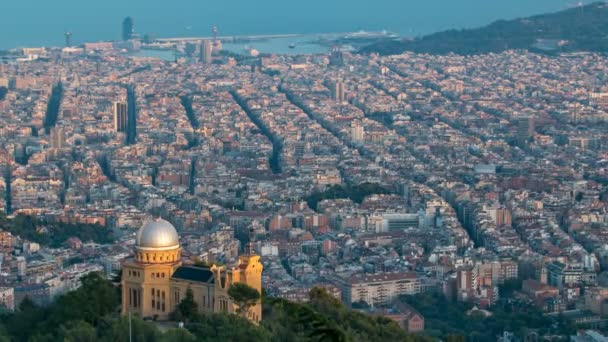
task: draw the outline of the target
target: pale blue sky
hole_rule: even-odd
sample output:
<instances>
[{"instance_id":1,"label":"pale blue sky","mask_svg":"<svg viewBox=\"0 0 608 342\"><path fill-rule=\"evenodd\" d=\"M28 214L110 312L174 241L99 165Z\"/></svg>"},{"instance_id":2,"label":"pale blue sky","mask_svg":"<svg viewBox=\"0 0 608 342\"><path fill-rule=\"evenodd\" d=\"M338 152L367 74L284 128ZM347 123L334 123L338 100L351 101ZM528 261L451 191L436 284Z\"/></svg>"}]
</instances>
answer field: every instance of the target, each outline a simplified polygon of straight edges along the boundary
<instances>
[{"instance_id":1,"label":"pale blue sky","mask_svg":"<svg viewBox=\"0 0 608 342\"><path fill-rule=\"evenodd\" d=\"M119 38L121 20L128 15L135 17L136 31L161 36L197 35L208 34L212 25L217 22L223 34L313 33L354 31L359 29L374 30L386 29L403 34L418 35L450 28L472 27L483 25L498 19L508 19L564 9L577 1L561 0L313 0L300 1L290 0L171 0L0 0L2 4L0 11L0 48L41 44L60 44L63 40L62 33L66 30L73 31L75 42Z\"/></svg>"}]
</instances>

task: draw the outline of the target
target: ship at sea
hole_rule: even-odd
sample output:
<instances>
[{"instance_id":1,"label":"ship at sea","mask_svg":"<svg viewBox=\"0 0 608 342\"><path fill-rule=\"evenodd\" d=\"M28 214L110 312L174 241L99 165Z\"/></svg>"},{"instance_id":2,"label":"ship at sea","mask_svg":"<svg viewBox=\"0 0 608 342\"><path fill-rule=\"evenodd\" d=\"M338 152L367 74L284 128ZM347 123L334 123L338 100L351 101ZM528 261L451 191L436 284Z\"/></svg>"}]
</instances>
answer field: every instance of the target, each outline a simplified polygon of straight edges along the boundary
<instances>
[{"instance_id":1,"label":"ship at sea","mask_svg":"<svg viewBox=\"0 0 608 342\"><path fill-rule=\"evenodd\" d=\"M291 43L291 45L290 43L288 47L291 49L293 49L297 46L296 45L295 43Z\"/></svg>"},{"instance_id":2,"label":"ship at sea","mask_svg":"<svg viewBox=\"0 0 608 342\"><path fill-rule=\"evenodd\" d=\"M388 39L398 38L397 34L384 30L377 32L371 32L360 30L361 31L350 33L343 37L344 39L349 40L360 40L371 39L390 38Z\"/></svg>"}]
</instances>

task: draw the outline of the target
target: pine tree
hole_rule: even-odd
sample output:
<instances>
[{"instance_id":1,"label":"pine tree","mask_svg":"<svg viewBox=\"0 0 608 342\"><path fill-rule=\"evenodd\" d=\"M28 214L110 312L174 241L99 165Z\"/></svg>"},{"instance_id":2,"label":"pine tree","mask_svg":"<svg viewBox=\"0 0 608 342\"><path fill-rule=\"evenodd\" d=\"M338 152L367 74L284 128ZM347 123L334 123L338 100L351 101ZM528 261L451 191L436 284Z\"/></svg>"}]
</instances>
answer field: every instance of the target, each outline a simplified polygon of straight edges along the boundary
<instances>
[{"instance_id":1,"label":"pine tree","mask_svg":"<svg viewBox=\"0 0 608 342\"><path fill-rule=\"evenodd\" d=\"M249 308L255 305L259 301L260 297L259 291L243 283L235 283L231 284L228 290L228 294L232 300L238 307L236 312L244 318L247 318L247 313L249 312Z\"/></svg>"}]
</instances>

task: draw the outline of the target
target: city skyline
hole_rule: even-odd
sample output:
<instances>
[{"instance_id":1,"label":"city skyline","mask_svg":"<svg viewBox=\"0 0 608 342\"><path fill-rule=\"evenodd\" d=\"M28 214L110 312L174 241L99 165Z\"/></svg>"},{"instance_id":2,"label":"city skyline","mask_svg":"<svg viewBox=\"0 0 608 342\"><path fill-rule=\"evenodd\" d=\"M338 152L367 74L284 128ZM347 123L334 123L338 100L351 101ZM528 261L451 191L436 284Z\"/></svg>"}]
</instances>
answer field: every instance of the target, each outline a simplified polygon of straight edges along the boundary
<instances>
[{"instance_id":1,"label":"city skyline","mask_svg":"<svg viewBox=\"0 0 608 342\"><path fill-rule=\"evenodd\" d=\"M152 341L453 341L606 341L608 336L608 2L572 5L561 11L499 22L472 30L450 30L417 39L400 39L389 32L358 32L329 36L314 41L298 35L225 38L221 22L207 25L204 37L144 38L146 13L132 13L104 23L120 33L118 39L79 43L73 30L62 32L59 46L35 46L0 52L0 340L112 341L127 337ZM348 7L328 3L325 15L357 18L360 2ZM309 8L296 15L306 20ZM294 9L285 3L276 10Z\"/></svg>"},{"instance_id":2,"label":"city skyline","mask_svg":"<svg viewBox=\"0 0 608 342\"><path fill-rule=\"evenodd\" d=\"M133 16L136 20L136 31L141 34L151 34L157 37L174 37L198 35L208 35L210 26L217 25L227 35L288 34L314 34L352 32L360 30L377 31L386 29L407 37L427 34L447 29L483 26L496 20L508 19L561 10L573 6L570 0L542 0L533 2L518 0L522 4L468 0L446 3L440 0L421 3L405 1L382 0L370 8L365 1L333 2L329 3L318 1L296 9L275 0L268 0L254 3L242 1L227 9L218 3L204 3L187 0L173 2L171 6L165 6L160 2L152 4L138 0L134 2L109 2L87 3L71 0L62 0L51 4L46 2L26 5L20 2L10 1L0 15L0 30L14 33L0 38L0 49L33 46L61 46L64 40L63 33L71 31L74 43L121 39L121 33L117 26L126 16Z\"/></svg>"}]
</instances>

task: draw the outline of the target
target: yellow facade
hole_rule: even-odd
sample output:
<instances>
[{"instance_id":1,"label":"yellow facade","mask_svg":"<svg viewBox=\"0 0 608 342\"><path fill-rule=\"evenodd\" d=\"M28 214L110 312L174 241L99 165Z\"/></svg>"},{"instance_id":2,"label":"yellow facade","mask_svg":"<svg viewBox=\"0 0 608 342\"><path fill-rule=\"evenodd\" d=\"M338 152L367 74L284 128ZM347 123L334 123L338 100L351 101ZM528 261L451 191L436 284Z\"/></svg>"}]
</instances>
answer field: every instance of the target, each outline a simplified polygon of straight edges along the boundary
<instances>
[{"instance_id":1,"label":"yellow facade","mask_svg":"<svg viewBox=\"0 0 608 342\"><path fill-rule=\"evenodd\" d=\"M122 314L132 313L144 318L154 318L160 320L167 320L170 314L185 296L187 290L191 289L200 312L221 312L234 313L236 308L227 294L230 283L244 283L262 292L261 275L263 267L256 254L242 255L235 267L214 266L210 268L194 266L182 266L181 251L175 230L167 221L157 220L146 224L139 230L135 250L135 257L124 262L122 269ZM247 316L252 322L260 322L262 315L261 303L251 308Z\"/></svg>"},{"instance_id":2,"label":"yellow facade","mask_svg":"<svg viewBox=\"0 0 608 342\"><path fill-rule=\"evenodd\" d=\"M155 317L162 320L167 319L168 316L175 304L171 302L168 296L170 292L169 284L170 278L177 267L181 266L181 262L162 264L145 264L134 261L128 261L123 263L122 286L122 311L124 315L129 312L137 314L141 317Z\"/></svg>"},{"instance_id":3,"label":"yellow facade","mask_svg":"<svg viewBox=\"0 0 608 342\"><path fill-rule=\"evenodd\" d=\"M212 266L211 270L214 274L215 282L215 312L228 312L233 313L237 307L232 302L229 297L227 292L231 284L236 283L244 283L257 290L261 294L262 290L261 275L263 267L259 260L259 256L255 255L244 255L239 257L238 265L229 270L225 266L219 267ZM248 313L247 318L255 322L260 322L262 315L262 307L260 302L258 304L250 308Z\"/></svg>"}]
</instances>

